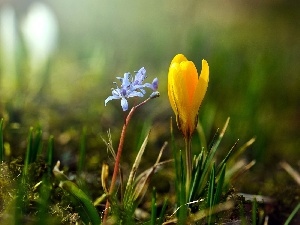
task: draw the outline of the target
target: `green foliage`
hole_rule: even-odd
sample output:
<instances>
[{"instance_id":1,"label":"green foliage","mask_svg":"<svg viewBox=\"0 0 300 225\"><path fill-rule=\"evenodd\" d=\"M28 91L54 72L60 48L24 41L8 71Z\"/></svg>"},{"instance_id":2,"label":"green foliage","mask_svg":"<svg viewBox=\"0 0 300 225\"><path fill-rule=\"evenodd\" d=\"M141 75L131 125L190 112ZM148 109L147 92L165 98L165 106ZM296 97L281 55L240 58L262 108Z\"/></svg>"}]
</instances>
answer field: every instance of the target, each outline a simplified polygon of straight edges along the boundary
<instances>
[{"instance_id":1,"label":"green foliage","mask_svg":"<svg viewBox=\"0 0 300 225\"><path fill-rule=\"evenodd\" d=\"M221 169L223 168L229 157L232 151L233 150L231 150L218 166L215 170L212 164L213 164L214 157L217 151L219 145L223 137L229 122L229 118L225 124L221 132L218 137L213 139L213 143L211 149L207 152L203 149L195 159L194 162L193 168L192 183L190 193L189 201L193 201L198 200L204 197L205 195L205 190L206 190L209 178L208 179L208 174L214 172L215 175L213 175L212 179L215 179L216 176L220 176Z\"/></svg>"},{"instance_id":2,"label":"green foliage","mask_svg":"<svg viewBox=\"0 0 300 225\"><path fill-rule=\"evenodd\" d=\"M181 223L188 221L195 221L207 217L207 223L211 224L215 222L216 218L213 214L219 211L215 208L221 204L224 198L223 194L228 191L228 183L233 173L226 175L226 171L231 169L226 166L228 161L236 156L233 153L237 145L237 141L233 146L219 163L217 165L215 157L219 147L219 145L225 133L229 123L229 118L228 118L223 128L219 134L215 134L207 151L204 145L198 155L194 157L193 163L191 185L190 190L185 190L185 179L183 159L181 153L175 145L174 135L171 128L172 144L176 177L175 183L176 187L177 205L177 220ZM245 146L242 146L242 150L235 151L240 155L252 142ZM228 203L228 205L224 205L224 210L233 206ZM200 133L201 140L203 140L204 135ZM204 132L201 128L199 132ZM192 213L188 213L190 209ZM203 210L203 213L198 214Z\"/></svg>"},{"instance_id":3,"label":"green foliage","mask_svg":"<svg viewBox=\"0 0 300 225\"><path fill-rule=\"evenodd\" d=\"M59 187L60 187L69 194L70 200L76 209L76 210L80 216L81 220L86 224L92 223L90 224L95 225L101 224L100 223L100 218L96 209L91 200L76 184L69 180L68 179L63 173L63 172L59 170L60 162L58 162L54 168L53 172L54 172L55 177L59 180Z\"/></svg>"},{"instance_id":4,"label":"green foliage","mask_svg":"<svg viewBox=\"0 0 300 225\"><path fill-rule=\"evenodd\" d=\"M185 171L184 167L184 163L181 150L178 151L178 148L175 143L175 139L173 131L173 127L172 118L171 121L171 147L173 155L174 160L175 178L176 201L176 206L178 210L176 212L177 218L179 223L183 223L185 222L187 218L188 208L186 204L186 180L184 171Z\"/></svg>"},{"instance_id":5,"label":"green foliage","mask_svg":"<svg viewBox=\"0 0 300 225\"><path fill-rule=\"evenodd\" d=\"M125 190L124 196L121 197L121 202L118 201L115 194L110 196L111 206L111 216L114 223L123 224L129 224L134 223L134 213L139 203L145 195L148 189L149 184L152 177L156 172L158 168L163 166L170 161L166 161L160 162L161 157L163 152L166 147L167 143L164 144L159 153L154 165L142 172L137 176L136 175L138 169L141 163L142 157L146 148L149 139L150 131L149 131L142 144L139 150L134 162L128 178ZM156 224L157 217L156 198L156 192L154 188L152 194L152 195L150 224ZM161 212L161 223L165 215L163 214L166 209L166 201Z\"/></svg>"},{"instance_id":6,"label":"green foliage","mask_svg":"<svg viewBox=\"0 0 300 225\"><path fill-rule=\"evenodd\" d=\"M29 164L30 164L36 161L38 154L41 153L42 145L42 132L40 128L38 128L35 132L33 128L30 128L30 129L27 141L27 146L25 159L24 166L23 175L27 177Z\"/></svg>"},{"instance_id":7,"label":"green foliage","mask_svg":"<svg viewBox=\"0 0 300 225\"><path fill-rule=\"evenodd\" d=\"M291 222L293 218L297 213L300 209L300 203L298 203L298 204L294 209L285 222L284 225L287 225L291 223L289 222Z\"/></svg>"},{"instance_id":8,"label":"green foliage","mask_svg":"<svg viewBox=\"0 0 300 225\"><path fill-rule=\"evenodd\" d=\"M77 211L80 216L81 220L86 224L99 225L100 223L100 218L97 211L92 202L86 194L80 189L79 189L77 185L70 181L66 180L67 181L61 181L59 185L62 189L69 193L71 198L70 199L72 203L76 208Z\"/></svg>"}]
</instances>

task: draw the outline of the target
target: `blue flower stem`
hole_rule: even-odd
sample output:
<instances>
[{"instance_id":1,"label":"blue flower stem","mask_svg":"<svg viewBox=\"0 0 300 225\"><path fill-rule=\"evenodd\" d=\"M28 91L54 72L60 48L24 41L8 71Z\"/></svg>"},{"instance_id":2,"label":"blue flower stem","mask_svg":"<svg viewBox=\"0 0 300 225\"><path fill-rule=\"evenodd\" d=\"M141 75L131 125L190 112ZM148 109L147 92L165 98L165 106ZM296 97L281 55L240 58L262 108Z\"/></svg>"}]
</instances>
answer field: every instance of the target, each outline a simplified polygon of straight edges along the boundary
<instances>
[{"instance_id":1,"label":"blue flower stem","mask_svg":"<svg viewBox=\"0 0 300 225\"><path fill-rule=\"evenodd\" d=\"M148 98L139 104L133 107L132 108L128 114L125 120L122 130L120 138L120 140L115 161L114 169L110 187L109 192L109 196L110 196L114 193L115 189L115 185L117 178L119 170L121 156L123 148L124 141L126 132L126 129L131 118L133 114L137 108L143 105L151 99L151 97ZM103 220L104 225L106 221L108 216L108 210L110 206L109 197L106 202L106 204L103 219Z\"/></svg>"}]
</instances>

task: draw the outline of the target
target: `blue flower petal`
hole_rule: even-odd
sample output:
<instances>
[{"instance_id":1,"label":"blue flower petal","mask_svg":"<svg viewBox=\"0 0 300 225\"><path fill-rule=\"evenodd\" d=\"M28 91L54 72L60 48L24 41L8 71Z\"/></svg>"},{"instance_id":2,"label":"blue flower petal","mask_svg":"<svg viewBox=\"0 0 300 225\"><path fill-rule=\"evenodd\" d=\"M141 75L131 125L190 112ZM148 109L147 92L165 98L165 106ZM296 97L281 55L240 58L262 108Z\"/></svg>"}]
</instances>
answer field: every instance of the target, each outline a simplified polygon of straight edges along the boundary
<instances>
[{"instance_id":1,"label":"blue flower petal","mask_svg":"<svg viewBox=\"0 0 300 225\"><path fill-rule=\"evenodd\" d=\"M105 101L105 107L106 105L109 101L110 101L114 99L120 99L120 97L116 96L109 96Z\"/></svg>"},{"instance_id":2,"label":"blue flower petal","mask_svg":"<svg viewBox=\"0 0 300 225\"><path fill-rule=\"evenodd\" d=\"M158 88L158 78L154 78L154 80L152 82L152 88L155 92Z\"/></svg>"},{"instance_id":3,"label":"blue flower petal","mask_svg":"<svg viewBox=\"0 0 300 225\"><path fill-rule=\"evenodd\" d=\"M135 76L135 80L134 78L133 84L134 86L137 85L141 85L144 80L146 77L146 70L143 66L139 71L138 70Z\"/></svg>"},{"instance_id":4,"label":"blue flower petal","mask_svg":"<svg viewBox=\"0 0 300 225\"><path fill-rule=\"evenodd\" d=\"M121 104L123 111L127 111L128 107L128 101L124 98L121 99Z\"/></svg>"},{"instance_id":5,"label":"blue flower petal","mask_svg":"<svg viewBox=\"0 0 300 225\"><path fill-rule=\"evenodd\" d=\"M130 92L127 96L127 98L132 97L143 97L144 96L143 93L137 91L134 91Z\"/></svg>"}]
</instances>

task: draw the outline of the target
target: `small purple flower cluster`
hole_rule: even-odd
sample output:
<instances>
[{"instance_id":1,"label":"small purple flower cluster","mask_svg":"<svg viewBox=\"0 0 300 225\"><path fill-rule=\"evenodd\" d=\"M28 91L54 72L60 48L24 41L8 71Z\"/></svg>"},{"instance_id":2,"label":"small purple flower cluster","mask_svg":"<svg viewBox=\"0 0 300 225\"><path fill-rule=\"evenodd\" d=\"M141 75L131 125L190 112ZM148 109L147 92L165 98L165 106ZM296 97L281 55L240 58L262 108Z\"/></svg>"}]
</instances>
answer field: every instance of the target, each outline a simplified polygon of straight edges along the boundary
<instances>
[{"instance_id":1,"label":"small purple flower cluster","mask_svg":"<svg viewBox=\"0 0 300 225\"><path fill-rule=\"evenodd\" d=\"M116 78L122 82L120 89L117 85L117 89L112 88L112 96L109 96L105 101L105 107L108 101L115 99L121 99L121 104L123 111L129 110L128 109L128 102L126 98L135 97L143 97L146 92L143 88L149 88L153 90L153 92L156 92L158 88L158 79L156 78L151 82L153 83L147 83L143 84L143 82L146 78L146 71L144 67L141 68L141 69L137 71L134 78L132 77L130 73L125 73L123 79L122 77L118 77Z\"/></svg>"}]
</instances>

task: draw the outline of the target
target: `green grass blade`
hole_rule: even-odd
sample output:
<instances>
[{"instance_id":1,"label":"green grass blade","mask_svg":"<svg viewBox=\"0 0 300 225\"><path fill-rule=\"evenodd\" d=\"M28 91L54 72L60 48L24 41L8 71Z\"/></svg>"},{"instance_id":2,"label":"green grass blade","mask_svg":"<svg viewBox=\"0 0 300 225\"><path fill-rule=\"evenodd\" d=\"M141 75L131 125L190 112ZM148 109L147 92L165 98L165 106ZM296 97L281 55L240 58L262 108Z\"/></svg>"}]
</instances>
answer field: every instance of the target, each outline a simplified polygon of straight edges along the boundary
<instances>
[{"instance_id":1,"label":"green grass blade","mask_svg":"<svg viewBox=\"0 0 300 225\"><path fill-rule=\"evenodd\" d=\"M216 191L214 197L213 205L215 205L219 204L220 199L222 192L223 187L225 179L226 165L227 164L224 164L221 170L219 180L218 179L217 184Z\"/></svg>"},{"instance_id":2,"label":"green grass blade","mask_svg":"<svg viewBox=\"0 0 300 225\"><path fill-rule=\"evenodd\" d=\"M156 172L158 168L162 168L163 165L169 162L171 162L171 160L163 161L164 162L159 162L163 152L167 145L167 142L165 142L161 149L156 161L156 163L151 167L143 172L139 174L139 176L135 179L133 187L134 187L134 191L133 196L135 201L136 200L139 198L142 199L145 194L146 190L147 191L151 178Z\"/></svg>"},{"instance_id":3,"label":"green grass blade","mask_svg":"<svg viewBox=\"0 0 300 225\"><path fill-rule=\"evenodd\" d=\"M46 161L48 166L48 175L51 175L52 171L53 158L54 146L54 139L52 135L51 135L49 139L47 153Z\"/></svg>"},{"instance_id":4,"label":"green grass blade","mask_svg":"<svg viewBox=\"0 0 300 225\"><path fill-rule=\"evenodd\" d=\"M61 181L59 185L60 187L66 191L73 197L77 200L81 206L82 207L78 207L78 212L81 218L85 224L99 225L101 221L97 211L92 202L85 193L72 182L70 181ZM77 202L73 205L78 205Z\"/></svg>"},{"instance_id":5,"label":"green grass blade","mask_svg":"<svg viewBox=\"0 0 300 225\"><path fill-rule=\"evenodd\" d=\"M51 183L49 177L47 175L43 177L43 180L40 188L39 195L40 196L39 200L39 204L37 216L38 219L37 224L47 224L47 221L49 217L49 202L51 191Z\"/></svg>"},{"instance_id":6,"label":"green grass blade","mask_svg":"<svg viewBox=\"0 0 300 225\"><path fill-rule=\"evenodd\" d=\"M155 225L156 223L157 208L156 203L156 190L154 187L152 193L151 209L151 216L150 225Z\"/></svg>"},{"instance_id":7,"label":"green grass blade","mask_svg":"<svg viewBox=\"0 0 300 225\"><path fill-rule=\"evenodd\" d=\"M285 221L284 225L287 225L291 223L289 222L291 222L293 218L297 213L300 209L300 203L297 204L299 205L297 205L289 216L287 220Z\"/></svg>"},{"instance_id":8,"label":"green grass blade","mask_svg":"<svg viewBox=\"0 0 300 225\"><path fill-rule=\"evenodd\" d=\"M207 203L207 207L210 208L213 206L214 195L215 181L215 164L212 168L210 175L208 188Z\"/></svg>"},{"instance_id":9,"label":"green grass blade","mask_svg":"<svg viewBox=\"0 0 300 225\"><path fill-rule=\"evenodd\" d=\"M27 141L27 146L25 159L24 163L23 174L23 181L26 181L24 180L28 173L28 167L30 163L30 159L33 157L30 155L34 154L32 152L33 133L33 128L31 127L29 131L29 133Z\"/></svg>"},{"instance_id":10,"label":"green grass blade","mask_svg":"<svg viewBox=\"0 0 300 225\"><path fill-rule=\"evenodd\" d=\"M192 175L191 189L189 199L189 201L193 201L197 199L198 199L197 192L198 194L200 184L199 183L200 180L203 173L202 168L202 166L204 158L203 149L200 154L198 156L196 160L195 159L196 163L194 165L194 171Z\"/></svg>"},{"instance_id":11,"label":"green grass blade","mask_svg":"<svg viewBox=\"0 0 300 225\"><path fill-rule=\"evenodd\" d=\"M206 175L207 177L208 169L210 168L213 158L214 157L220 143L223 137L229 123L229 117L226 121L224 126L218 138L215 143L212 147L212 148L209 152L206 159L205 160L203 166L203 173L200 180L200 185L202 185L200 189L199 187L199 191L198 193L204 188L205 184L204 179L205 181Z\"/></svg>"},{"instance_id":12,"label":"green grass blade","mask_svg":"<svg viewBox=\"0 0 300 225\"><path fill-rule=\"evenodd\" d=\"M128 179L127 186L132 185L134 181L138 167L139 167L142 157L143 154L147 145L150 133L150 131L149 131L143 142L137 155L135 159L135 161L130 172L129 178Z\"/></svg>"},{"instance_id":13,"label":"green grass blade","mask_svg":"<svg viewBox=\"0 0 300 225\"><path fill-rule=\"evenodd\" d=\"M199 137L201 145L201 149L207 149L207 144L204 131L201 123L199 122L198 121L198 126L196 127Z\"/></svg>"},{"instance_id":14,"label":"green grass blade","mask_svg":"<svg viewBox=\"0 0 300 225\"><path fill-rule=\"evenodd\" d=\"M133 188L134 182L136 175L137 170L140 164L142 157L143 154L147 145L150 133L150 131L149 131L143 142L137 155L135 159L135 161L130 172L130 174L127 183L124 196L124 201L133 201L134 198L133 193Z\"/></svg>"},{"instance_id":15,"label":"green grass blade","mask_svg":"<svg viewBox=\"0 0 300 225\"><path fill-rule=\"evenodd\" d=\"M41 154L42 148L42 132L41 128L37 128L37 129L34 133L36 134L33 137L32 147L30 157L31 157L30 159L30 163L35 162L37 158L38 155Z\"/></svg>"},{"instance_id":16,"label":"green grass blade","mask_svg":"<svg viewBox=\"0 0 300 225\"><path fill-rule=\"evenodd\" d=\"M257 202L255 197L252 204L252 225L256 225L257 217Z\"/></svg>"},{"instance_id":17,"label":"green grass blade","mask_svg":"<svg viewBox=\"0 0 300 225\"><path fill-rule=\"evenodd\" d=\"M159 225L163 224L164 220L167 207L167 203L168 201L169 200L165 199L163 204L162 209L160 213L159 218L157 222L158 225Z\"/></svg>"},{"instance_id":18,"label":"green grass blade","mask_svg":"<svg viewBox=\"0 0 300 225\"><path fill-rule=\"evenodd\" d=\"M226 156L218 166L217 170L217 174L219 174L220 170L223 168L224 164L226 164L227 160L229 159L233 152L233 151L237 145L239 140L238 139L229 151Z\"/></svg>"},{"instance_id":19,"label":"green grass blade","mask_svg":"<svg viewBox=\"0 0 300 225\"><path fill-rule=\"evenodd\" d=\"M211 209L213 205L214 196L215 180L215 164L214 164L210 174L208 189L207 202L207 208ZM208 224L211 224L212 217L211 213L211 210L209 214L208 217Z\"/></svg>"},{"instance_id":20,"label":"green grass blade","mask_svg":"<svg viewBox=\"0 0 300 225\"><path fill-rule=\"evenodd\" d=\"M16 191L15 201L14 204L15 204L14 211L14 225L17 225L22 224L22 217L24 214L25 209L26 211L27 206L26 202L27 200L26 189L25 191L26 185L24 185L23 176L22 179L18 179L17 183L18 185L18 187Z\"/></svg>"},{"instance_id":21,"label":"green grass blade","mask_svg":"<svg viewBox=\"0 0 300 225\"><path fill-rule=\"evenodd\" d=\"M0 123L0 163L2 163L4 158L4 150L3 135L3 118L1 118Z\"/></svg>"},{"instance_id":22,"label":"green grass blade","mask_svg":"<svg viewBox=\"0 0 300 225\"><path fill-rule=\"evenodd\" d=\"M86 155L86 136L87 130L85 126L82 131L81 137L80 140L79 158L78 163L78 172L79 174L83 171L85 163Z\"/></svg>"},{"instance_id":23,"label":"green grass blade","mask_svg":"<svg viewBox=\"0 0 300 225\"><path fill-rule=\"evenodd\" d=\"M215 143L217 139L219 132L219 127L216 132L215 132L213 137L211 141L208 146L207 151L208 152L211 150Z\"/></svg>"},{"instance_id":24,"label":"green grass blade","mask_svg":"<svg viewBox=\"0 0 300 225\"><path fill-rule=\"evenodd\" d=\"M234 153L230 158L228 161L227 165L229 165L233 164L237 161L238 157L242 155L248 148L250 146L254 143L256 139L254 138L252 138L244 144L234 152Z\"/></svg>"}]
</instances>

